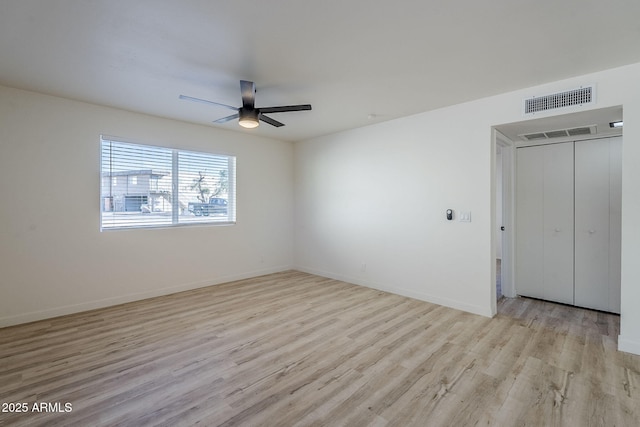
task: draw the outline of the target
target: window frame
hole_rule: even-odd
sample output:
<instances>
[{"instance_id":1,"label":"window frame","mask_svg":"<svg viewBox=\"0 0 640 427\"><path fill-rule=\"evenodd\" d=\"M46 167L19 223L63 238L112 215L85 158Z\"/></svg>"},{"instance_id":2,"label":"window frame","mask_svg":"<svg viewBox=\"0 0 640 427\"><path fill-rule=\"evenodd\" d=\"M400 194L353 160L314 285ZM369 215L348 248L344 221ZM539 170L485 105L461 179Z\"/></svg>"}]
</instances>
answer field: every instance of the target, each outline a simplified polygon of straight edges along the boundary
<instances>
[{"instance_id":1,"label":"window frame","mask_svg":"<svg viewBox=\"0 0 640 427\"><path fill-rule=\"evenodd\" d=\"M170 228L194 226L227 226L236 224L236 171L237 159L235 155L217 152L199 151L134 142L123 138L100 135L99 142L100 155L99 168L99 179L100 183L99 196L99 226L101 231ZM171 214L165 216L164 222L147 222L139 216L129 221L123 220L119 225L115 218L111 224L105 217L105 213L127 212L126 203L127 198L140 196L124 195L125 207L121 210L116 210L115 195L113 191L114 179L120 182L112 156L115 147L111 144L120 144L119 149L125 146L132 147L140 147L140 152L146 150L171 155L170 181ZM220 173L219 185L223 186L225 197L217 197L219 193L209 197L204 205L208 205L212 199L225 199L227 211L223 216L217 215L205 215L192 217L196 212L188 209L191 203L198 203L189 201L183 208L184 203L180 200L180 195L189 192L180 188L180 184L188 174L189 167L193 168L193 163L185 163L182 168L179 161L181 155L211 162L212 170L221 171L227 171L224 175ZM156 187L158 179L151 176L149 180L149 191L151 191L152 181L156 179ZM125 175L126 187L129 187L131 175ZM109 154L110 158L105 161L105 151ZM221 183L222 178L226 178L225 185ZM152 205L151 210L151 214L156 212ZM104 192L106 184L109 192ZM146 215L141 209L140 215ZM110 145L105 150L105 144ZM123 162L129 159L125 157ZM108 164L108 168L103 167Z\"/></svg>"}]
</instances>

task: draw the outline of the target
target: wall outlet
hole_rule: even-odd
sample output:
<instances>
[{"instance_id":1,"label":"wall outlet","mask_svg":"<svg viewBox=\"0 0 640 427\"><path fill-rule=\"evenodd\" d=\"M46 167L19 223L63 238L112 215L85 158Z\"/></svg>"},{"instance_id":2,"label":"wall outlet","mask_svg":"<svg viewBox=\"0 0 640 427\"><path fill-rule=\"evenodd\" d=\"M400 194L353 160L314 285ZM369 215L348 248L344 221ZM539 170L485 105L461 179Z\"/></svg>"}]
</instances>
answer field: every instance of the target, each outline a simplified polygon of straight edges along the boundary
<instances>
[{"instance_id":1,"label":"wall outlet","mask_svg":"<svg viewBox=\"0 0 640 427\"><path fill-rule=\"evenodd\" d=\"M360 271L363 273L367 272L366 271L367 266L366 263L362 263L361 266Z\"/></svg>"}]
</instances>

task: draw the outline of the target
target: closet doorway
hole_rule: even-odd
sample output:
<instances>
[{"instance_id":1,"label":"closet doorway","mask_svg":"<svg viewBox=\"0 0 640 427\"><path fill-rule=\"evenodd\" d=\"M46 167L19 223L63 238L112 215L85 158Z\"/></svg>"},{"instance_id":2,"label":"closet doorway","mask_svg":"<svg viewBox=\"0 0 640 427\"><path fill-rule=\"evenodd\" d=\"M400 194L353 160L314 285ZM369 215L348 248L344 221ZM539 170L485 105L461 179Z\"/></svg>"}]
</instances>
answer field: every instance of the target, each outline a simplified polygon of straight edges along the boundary
<instances>
[{"instance_id":1,"label":"closet doorway","mask_svg":"<svg viewBox=\"0 0 640 427\"><path fill-rule=\"evenodd\" d=\"M523 268L527 268L526 263L516 255L522 242L531 239L519 230L516 198L523 198L522 191L533 191L518 188L517 178L519 173L518 169L517 152L524 147L533 147L566 143L575 144L590 140L605 139L609 140L616 136L622 138L622 128L611 127L610 123L622 121L622 106L618 106L594 110L552 115L548 112L546 117L494 126L495 170L495 187L494 242L492 259L497 259L500 243L502 254L502 263L494 265L496 282L492 287L496 299L499 298L498 288L505 297L514 297L519 295L561 301L555 298L532 294L521 273ZM551 259L555 257L567 257L564 264L572 270L571 276L565 275L563 281L571 284L572 290L564 293L562 302L606 311L619 312L619 299L620 271L619 260L620 254L620 244L615 242L616 227L612 226L605 234L602 226L604 220L600 214L600 225L598 230L592 227L580 231L574 227L582 227L580 218L576 224L572 223L567 228L555 227L549 232L548 241L554 233L564 235L572 250L577 244L581 249L587 247L581 242L575 243L581 232L586 239L596 237L608 241L607 232L612 239L605 249L594 250L584 256L577 252L577 256L583 258L582 264L592 264L598 259L597 275L581 272L573 274L574 268L583 269L579 261L576 266L572 260L576 255L573 251L570 255L555 253L550 248L545 255ZM499 152L504 160L504 151L501 144L512 148L511 161L511 177L507 178L504 169L500 175L499 163ZM563 211L569 209L572 216L576 208L587 211L598 211L588 207L579 205L590 197L580 202L574 196L570 207L564 206ZM500 190L498 186L502 177L502 191L511 197L508 206L501 209L499 202ZM497 231L501 226L500 222L507 223L512 220L511 232L501 236ZM607 299L606 307L581 300L581 295L596 295L587 299L602 301ZM586 293L579 291L576 301L574 279L578 279L577 286L587 289ZM599 187L594 182L583 188L597 187L602 191L605 186L601 178ZM577 169L579 175L596 167L590 165ZM620 209L613 207L610 215L609 207L606 215L615 218ZM586 285L579 283L586 277L598 277ZM532 282L544 289L544 281L538 278ZM562 276L563 269L554 271L551 266L550 274ZM608 278L607 291L596 283L605 283L604 276ZM613 184L609 181L608 186L614 200L618 193L610 188ZM510 262L505 263L505 249L511 257ZM608 154L613 160L617 155L615 150ZM544 259L545 253L537 253L538 260ZM511 216L504 218L504 212L511 210ZM559 193L555 196L565 201L566 197ZM600 154L604 153L605 149L601 147ZM503 203L508 198L503 194ZM572 174L576 172L571 164ZM508 191L504 185L511 185ZM555 191L550 187L550 195ZM530 242L535 246L541 243ZM503 214L501 222L499 211ZM571 157L575 156L571 148ZM590 145L598 145L594 141ZM583 180L584 176L577 179ZM528 256L533 257L532 252Z\"/></svg>"},{"instance_id":2,"label":"closet doorway","mask_svg":"<svg viewBox=\"0 0 640 427\"><path fill-rule=\"evenodd\" d=\"M521 147L517 148L516 199L516 282L519 295L616 313L620 312L621 163L622 136Z\"/></svg>"}]
</instances>

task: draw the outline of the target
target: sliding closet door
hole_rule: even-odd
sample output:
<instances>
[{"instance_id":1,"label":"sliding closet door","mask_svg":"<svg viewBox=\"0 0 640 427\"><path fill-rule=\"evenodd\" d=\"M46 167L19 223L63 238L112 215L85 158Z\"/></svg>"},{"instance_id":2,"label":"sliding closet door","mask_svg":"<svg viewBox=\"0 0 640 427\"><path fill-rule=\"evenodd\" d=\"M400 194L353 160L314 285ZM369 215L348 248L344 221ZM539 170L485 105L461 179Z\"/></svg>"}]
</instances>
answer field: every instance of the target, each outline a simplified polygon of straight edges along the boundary
<instances>
[{"instance_id":1,"label":"sliding closet door","mask_svg":"<svg viewBox=\"0 0 640 427\"><path fill-rule=\"evenodd\" d=\"M516 211L517 219L516 268L517 290L520 295L528 296L570 304L574 303L573 286L574 202L573 191L573 142L549 145L517 148L517 182Z\"/></svg>"},{"instance_id":2,"label":"sliding closet door","mask_svg":"<svg viewBox=\"0 0 640 427\"><path fill-rule=\"evenodd\" d=\"M622 137L576 142L575 148L575 304L579 306L614 312L620 312L620 233L621 181L621 149Z\"/></svg>"}]
</instances>

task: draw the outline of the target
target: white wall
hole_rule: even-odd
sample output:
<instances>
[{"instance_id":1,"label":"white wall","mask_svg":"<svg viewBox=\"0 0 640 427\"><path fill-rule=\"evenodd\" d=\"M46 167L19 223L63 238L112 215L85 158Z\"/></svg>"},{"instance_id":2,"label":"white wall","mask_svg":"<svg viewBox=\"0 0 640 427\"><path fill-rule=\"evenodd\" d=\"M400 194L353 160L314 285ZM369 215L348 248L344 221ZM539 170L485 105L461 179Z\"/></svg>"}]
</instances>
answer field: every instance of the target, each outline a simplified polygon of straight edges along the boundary
<instances>
[{"instance_id":1,"label":"white wall","mask_svg":"<svg viewBox=\"0 0 640 427\"><path fill-rule=\"evenodd\" d=\"M491 127L483 125L482 113L474 118L468 113L469 105L462 105L295 144L296 266L303 270L338 278L490 316L488 292L482 281L491 275L491 262L495 262L495 249L491 250L488 226L491 212L490 187L492 158L496 156L490 149ZM472 223L458 223L459 210L471 210ZM452 221L446 221L446 211L451 207L457 217ZM455 110L466 116L463 127Z\"/></svg>"},{"instance_id":2,"label":"white wall","mask_svg":"<svg viewBox=\"0 0 640 427\"><path fill-rule=\"evenodd\" d=\"M0 89L0 326L24 322L286 269L291 268L293 257L293 184L292 144L284 142L149 116L4 87ZM134 142L237 155L237 224L233 226L202 226L99 232L99 134L118 136Z\"/></svg>"},{"instance_id":3,"label":"white wall","mask_svg":"<svg viewBox=\"0 0 640 427\"><path fill-rule=\"evenodd\" d=\"M406 295L488 316L495 314L495 146L491 136L492 126L524 120L521 101L527 97L546 94L592 83L597 85L597 102L593 105L565 110L560 113L620 105L624 107L622 316L619 343L621 349L640 354L640 274L640 225L633 216L640 210L640 91L640 63L624 67L522 90L298 143L294 147L295 183L295 265L300 269ZM445 220L445 210L471 210L472 223Z\"/></svg>"}]
</instances>

